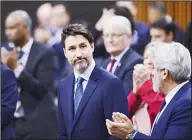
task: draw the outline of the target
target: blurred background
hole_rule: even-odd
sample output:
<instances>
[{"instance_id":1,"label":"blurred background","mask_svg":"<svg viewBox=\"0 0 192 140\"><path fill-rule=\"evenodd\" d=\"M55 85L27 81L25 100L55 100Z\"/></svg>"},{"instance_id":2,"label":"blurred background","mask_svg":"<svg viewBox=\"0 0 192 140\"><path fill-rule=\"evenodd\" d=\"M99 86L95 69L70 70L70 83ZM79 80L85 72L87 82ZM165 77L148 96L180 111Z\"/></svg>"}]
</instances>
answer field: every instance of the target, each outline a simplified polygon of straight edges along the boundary
<instances>
[{"instance_id":1,"label":"blurred background","mask_svg":"<svg viewBox=\"0 0 192 140\"><path fill-rule=\"evenodd\" d=\"M72 16L72 20L81 19L79 18L86 20L92 27L100 17L102 13L102 9L105 7L110 7L116 2L112 1L90 1L92 2L86 1L53 1L55 2L47 1L1 1L1 39L2 43L5 39L4 30L4 22L6 17L8 13L14 10L19 9L25 10L28 12L32 19L33 23L33 28L37 25L36 12L38 8L41 4L49 2L54 5L57 4L65 4L68 8ZM181 28L183 30L184 30L191 19L192 14L191 16L192 10L191 12L192 2L190 1L163 1L164 4L166 8L167 12L176 22ZM142 22L146 23L150 23L149 19L148 18L148 7L152 5L153 2L137 1L138 6L138 10L137 19Z\"/></svg>"}]
</instances>

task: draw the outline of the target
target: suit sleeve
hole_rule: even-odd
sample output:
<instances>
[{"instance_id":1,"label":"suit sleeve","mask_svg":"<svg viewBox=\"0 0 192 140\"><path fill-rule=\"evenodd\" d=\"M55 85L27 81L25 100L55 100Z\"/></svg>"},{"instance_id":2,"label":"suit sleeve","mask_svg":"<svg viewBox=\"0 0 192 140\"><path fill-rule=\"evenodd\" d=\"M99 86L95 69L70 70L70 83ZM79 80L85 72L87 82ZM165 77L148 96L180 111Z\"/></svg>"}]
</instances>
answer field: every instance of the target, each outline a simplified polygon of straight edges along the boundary
<instances>
[{"instance_id":1,"label":"suit sleeve","mask_svg":"<svg viewBox=\"0 0 192 140\"><path fill-rule=\"evenodd\" d=\"M54 83L55 73L57 68L57 59L56 55L53 50L50 50L46 52L48 53L44 53L44 55L38 65L36 69L36 77L32 76L25 68L24 70L21 74L18 79L18 82L22 89L27 92L33 94L36 98L40 99L47 93L51 86L52 87Z\"/></svg>"},{"instance_id":2,"label":"suit sleeve","mask_svg":"<svg viewBox=\"0 0 192 140\"><path fill-rule=\"evenodd\" d=\"M64 120L63 112L62 111L60 98L59 85L61 84L58 84L57 92L58 98L58 138L59 140L63 139L67 139L67 132Z\"/></svg>"},{"instance_id":3,"label":"suit sleeve","mask_svg":"<svg viewBox=\"0 0 192 140\"><path fill-rule=\"evenodd\" d=\"M190 139L192 137L191 132L192 128L191 126L192 122L191 113L192 108L191 105L191 100L187 100L189 101L182 101L181 105L176 104L175 106L177 106L172 114L167 128L164 137L161 139ZM149 136L147 136L139 132L135 135L134 139L154 139L153 137Z\"/></svg>"},{"instance_id":4,"label":"suit sleeve","mask_svg":"<svg viewBox=\"0 0 192 140\"><path fill-rule=\"evenodd\" d=\"M12 70L7 69L6 71L2 71L2 80L3 86L1 88L1 126L3 127L9 124L12 119L13 121L13 116L16 106L16 105L18 98L18 92L16 79L14 74Z\"/></svg>"},{"instance_id":5,"label":"suit sleeve","mask_svg":"<svg viewBox=\"0 0 192 140\"><path fill-rule=\"evenodd\" d=\"M191 135L192 126L191 128L192 123L191 110L192 110L191 103L191 99L189 102L189 100L187 101L183 101L181 105L176 108L169 123L169 125L167 129L166 133L163 139L188 139L192 138L192 133Z\"/></svg>"},{"instance_id":6,"label":"suit sleeve","mask_svg":"<svg viewBox=\"0 0 192 140\"><path fill-rule=\"evenodd\" d=\"M112 113L115 112L120 112L126 115L126 116L130 115L128 113L128 109L127 100L125 94L125 93L122 82L119 79L115 78L112 80L111 80L106 89L106 94L105 92L103 103L104 107L104 111L105 119L113 120L112 119ZM110 139L113 139L113 137L110 137Z\"/></svg>"}]
</instances>

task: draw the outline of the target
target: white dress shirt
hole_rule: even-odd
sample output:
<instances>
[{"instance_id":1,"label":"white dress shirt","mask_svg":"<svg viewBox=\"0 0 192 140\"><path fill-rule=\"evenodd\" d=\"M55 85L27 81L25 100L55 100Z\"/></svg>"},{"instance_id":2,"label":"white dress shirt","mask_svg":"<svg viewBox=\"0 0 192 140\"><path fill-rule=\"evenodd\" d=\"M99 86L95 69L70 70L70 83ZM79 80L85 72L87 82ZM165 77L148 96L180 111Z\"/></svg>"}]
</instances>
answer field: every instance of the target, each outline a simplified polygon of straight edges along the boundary
<instances>
[{"instance_id":1,"label":"white dress shirt","mask_svg":"<svg viewBox=\"0 0 192 140\"><path fill-rule=\"evenodd\" d=\"M26 65L29 55L33 42L33 38L29 38L31 39L26 43L27 44L22 47L24 48L21 48L24 54L23 55L18 61L18 65L17 66L14 70L15 76L18 78L24 69ZM20 100L18 100L16 106L16 112L15 110L14 116L17 118L24 117L25 115L24 110L23 108ZM18 92L20 93L20 88L18 88Z\"/></svg>"},{"instance_id":2,"label":"white dress shirt","mask_svg":"<svg viewBox=\"0 0 192 140\"><path fill-rule=\"evenodd\" d=\"M24 48L19 48L18 46L18 49L21 49L23 52L24 53L22 57L18 60L18 64L16 68L14 70L15 76L18 78L19 77L21 73L24 69L26 65L29 55L33 42L33 38L29 38L31 39L22 47Z\"/></svg>"},{"instance_id":3,"label":"white dress shirt","mask_svg":"<svg viewBox=\"0 0 192 140\"><path fill-rule=\"evenodd\" d=\"M77 79L80 75L84 80L82 84L83 86L83 93L85 91L88 81L95 66L96 65L94 59L91 63L91 65L82 73L84 74L78 75L77 72L76 74L74 70L75 80L74 95L74 99L75 97L75 93L77 86Z\"/></svg>"},{"instance_id":4,"label":"white dress shirt","mask_svg":"<svg viewBox=\"0 0 192 140\"><path fill-rule=\"evenodd\" d=\"M119 55L114 57L115 56L111 56L111 60L115 59L116 61L112 69L112 72L110 73L113 73L113 75L116 69L118 65L119 66L122 64L120 63L121 59L128 50L130 48L128 47L124 49ZM111 64L111 62L110 62L107 67L107 71L109 71Z\"/></svg>"},{"instance_id":5,"label":"white dress shirt","mask_svg":"<svg viewBox=\"0 0 192 140\"><path fill-rule=\"evenodd\" d=\"M152 127L151 132L152 134L153 129L155 124L157 124L159 119L166 108L171 101L175 95L183 85L185 85L188 81L189 83L188 79L187 81L183 82L182 83L178 85L174 88L167 94L165 98L166 104L162 110L162 111L158 113L156 117Z\"/></svg>"}]
</instances>

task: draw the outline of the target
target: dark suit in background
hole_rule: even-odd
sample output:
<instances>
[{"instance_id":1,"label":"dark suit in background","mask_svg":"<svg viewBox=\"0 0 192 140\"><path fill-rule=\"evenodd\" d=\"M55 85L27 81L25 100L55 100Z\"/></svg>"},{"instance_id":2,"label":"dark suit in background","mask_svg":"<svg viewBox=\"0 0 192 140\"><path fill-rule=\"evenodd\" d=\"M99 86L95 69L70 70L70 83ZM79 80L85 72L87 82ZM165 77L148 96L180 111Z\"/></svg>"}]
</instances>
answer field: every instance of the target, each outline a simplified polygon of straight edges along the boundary
<instances>
[{"instance_id":1,"label":"dark suit in background","mask_svg":"<svg viewBox=\"0 0 192 140\"><path fill-rule=\"evenodd\" d=\"M126 96L129 94L133 87L132 75L134 68L135 65L138 64L142 63L143 61L142 57L132 49L130 47L128 50L123 56L120 61L120 64L118 64L116 69L115 70L114 75L115 75L122 81L126 92ZM106 69L111 60L109 57L108 59L104 60L102 64L102 66L105 70Z\"/></svg>"},{"instance_id":2,"label":"dark suit in background","mask_svg":"<svg viewBox=\"0 0 192 140\"><path fill-rule=\"evenodd\" d=\"M13 139L15 138L15 132L13 124L13 118L16 106L17 101L18 99L18 95L17 82L14 74L12 70L10 69L5 65L1 63L1 138L2 140Z\"/></svg>"},{"instance_id":3,"label":"dark suit in background","mask_svg":"<svg viewBox=\"0 0 192 140\"><path fill-rule=\"evenodd\" d=\"M21 103L24 109L25 115L24 120L20 121L16 121L16 134L18 137L18 139L23 138L32 138L30 139L37 138L56 138L57 131L56 118L56 112L53 103L51 95L51 91L52 91L54 87L54 83L55 73L57 68L56 61L56 54L52 49L44 47L43 45L38 43L34 41L32 45L26 65L24 69L20 75L17 80L18 84L21 89L20 93L20 97Z\"/></svg>"},{"instance_id":4,"label":"dark suit in background","mask_svg":"<svg viewBox=\"0 0 192 140\"><path fill-rule=\"evenodd\" d=\"M112 119L112 112L122 112L128 115L127 100L126 102L125 92L123 89L123 85L121 81L117 78L104 70L95 66L92 72L80 103L77 112L74 117L73 103L74 93L75 77L73 73L61 81L58 86L58 110L59 132L59 139L109 139L110 137L105 124L105 119Z\"/></svg>"},{"instance_id":5,"label":"dark suit in background","mask_svg":"<svg viewBox=\"0 0 192 140\"><path fill-rule=\"evenodd\" d=\"M135 25L136 27L136 31L137 33L135 41L131 43L131 48L132 48L138 53L143 56L144 51L146 46L150 41L151 40L150 33L150 26L147 24L142 23L138 21L137 21Z\"/></svg>"}]
</instances>

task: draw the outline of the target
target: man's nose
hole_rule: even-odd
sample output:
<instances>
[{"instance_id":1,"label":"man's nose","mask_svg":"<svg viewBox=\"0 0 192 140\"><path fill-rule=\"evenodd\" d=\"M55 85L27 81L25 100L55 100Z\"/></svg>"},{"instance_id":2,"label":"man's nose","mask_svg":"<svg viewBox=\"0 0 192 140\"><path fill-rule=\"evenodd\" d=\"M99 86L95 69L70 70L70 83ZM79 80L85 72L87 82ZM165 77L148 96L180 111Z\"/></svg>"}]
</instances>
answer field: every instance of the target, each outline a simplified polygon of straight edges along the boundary
<instances>
[{"instance_id":1,"label":"man's nose","mask_svg":"<svg viewBox=\"0 0 192 140\"><path fill-rule=\"evenodd\" d=\"M82 50L78 49L77 48L76 55L78 57L82 57L83 55L83 54Z\"/></svg>"}]
</instances>

